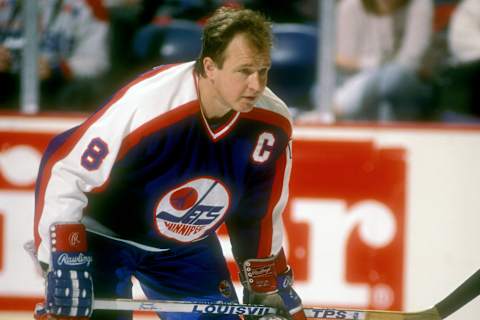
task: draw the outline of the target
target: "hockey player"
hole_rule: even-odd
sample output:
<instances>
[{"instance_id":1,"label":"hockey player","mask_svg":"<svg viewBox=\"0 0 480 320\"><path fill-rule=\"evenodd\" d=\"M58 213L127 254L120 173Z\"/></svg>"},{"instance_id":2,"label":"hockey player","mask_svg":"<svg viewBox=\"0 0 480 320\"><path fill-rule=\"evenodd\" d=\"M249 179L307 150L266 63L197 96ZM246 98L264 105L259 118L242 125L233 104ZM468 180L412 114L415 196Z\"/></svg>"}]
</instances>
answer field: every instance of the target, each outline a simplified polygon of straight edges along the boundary
<instances>
[{"instance_id":1,"label":"hockey player","mask_svg":"<svg viewBox=\"0 0 480 320\"><path fill-rule=\"evenodd\" d=\"M292 288L292 271L288 265L282 247L282 215L288 196L288 185L292 158L291 145L292 124L286 105L266 87L272 40L270 25L259 13L246 9L219 8L204 27L202 52L197 61L159 67L143 75L119 91L108 104L96 112L82 124L54 138L47 149L42 162L36 191L35 236L38 258L48 272L46 279L46 302L36 312L38 316L48 315L54 318L131 319L129 312L92 311L93 296L100 298L131 298L132 275L138 280L146 296L151 299L236 302L237 298L215 231L222 223L226 224L243 285L245 302L273 306L283 310L285 318L305 319L300 298ZM206 319L214 316L194 314L161 313L162 319ZM214 319L237 319L230 315Z\"/></svg>"}]
</instances>

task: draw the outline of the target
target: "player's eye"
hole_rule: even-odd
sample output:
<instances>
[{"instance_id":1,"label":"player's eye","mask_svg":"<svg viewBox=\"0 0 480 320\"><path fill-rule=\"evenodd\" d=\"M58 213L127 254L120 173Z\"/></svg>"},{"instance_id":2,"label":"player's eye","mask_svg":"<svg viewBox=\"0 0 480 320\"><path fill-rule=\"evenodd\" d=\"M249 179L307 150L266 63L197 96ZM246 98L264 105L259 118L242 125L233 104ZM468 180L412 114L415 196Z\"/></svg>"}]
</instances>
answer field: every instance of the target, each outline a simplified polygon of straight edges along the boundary
<instances>
[{"instance_id":1,"label":"player's eye","mask_svg":"<svg viewBox=\"0 0 480 320\"><path fill-rule=\"evenodd\" d=\"M245 75L249 75L253 73L253 70L248 68L243 68L239 70L239 72Z\"/></svg>"},{"instance_id":2,"label":"player's eye","mask_svg":"<svg viewBox=\"0 0 480 320\"><path fill-rule=\"evenodd\" d=\"M263 68L259 70L259 75L262 76L266 76L269 70L268 68Z\"/></svg>"}]
</instances>

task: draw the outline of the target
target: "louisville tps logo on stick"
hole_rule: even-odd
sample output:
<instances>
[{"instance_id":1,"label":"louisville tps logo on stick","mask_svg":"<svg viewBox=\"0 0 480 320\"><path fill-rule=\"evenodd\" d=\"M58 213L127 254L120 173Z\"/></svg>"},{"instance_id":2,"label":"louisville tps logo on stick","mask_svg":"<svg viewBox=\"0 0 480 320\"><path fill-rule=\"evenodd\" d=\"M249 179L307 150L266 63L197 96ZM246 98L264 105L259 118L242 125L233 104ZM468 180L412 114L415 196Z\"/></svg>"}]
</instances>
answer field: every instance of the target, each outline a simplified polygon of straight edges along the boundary
<instances>
[{"instance_id":1,"label":"louisville tps logo on stick","mask_svg":"<svg viewBox=\"0 0 480 320\"><path fill-rule=\"evenodd\" d=\"M446 318L472 300L480 294L480 270L478 270L449 295L433 307L422 311L414 312L363 310L327 308L304 308L306 318L329 319L360 320L440 320ZM175 301L147 300L116 299L96 299L94 302L94 309L103 310L132 310L162 312L177 312L215 314L229 314L252 315L258 316L277 313L277 309L265 306L261 306L240 304L218 303L187 302Z\"/></svg>"}]
</instances>

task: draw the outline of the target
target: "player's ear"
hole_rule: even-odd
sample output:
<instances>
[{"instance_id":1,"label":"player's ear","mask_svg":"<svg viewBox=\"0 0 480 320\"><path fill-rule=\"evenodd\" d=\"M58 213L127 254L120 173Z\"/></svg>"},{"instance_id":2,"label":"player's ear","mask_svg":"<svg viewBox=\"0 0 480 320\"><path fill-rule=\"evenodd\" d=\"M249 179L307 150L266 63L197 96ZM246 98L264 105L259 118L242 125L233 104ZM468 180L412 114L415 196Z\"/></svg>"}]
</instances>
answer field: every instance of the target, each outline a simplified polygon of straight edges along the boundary
<instances>
[{"instance_id":1,"label":"player's ear","mask_svg":"<svg viewBox=\"0 0 480 320\"><path fill-rule=\"evenodd\" d=\"M202 62L204 67L205 73L207 78L212 79L214 76L216 69L217 71L217 66L215 62L209 57L205 57Z\"/></svg>"}]
</instances>

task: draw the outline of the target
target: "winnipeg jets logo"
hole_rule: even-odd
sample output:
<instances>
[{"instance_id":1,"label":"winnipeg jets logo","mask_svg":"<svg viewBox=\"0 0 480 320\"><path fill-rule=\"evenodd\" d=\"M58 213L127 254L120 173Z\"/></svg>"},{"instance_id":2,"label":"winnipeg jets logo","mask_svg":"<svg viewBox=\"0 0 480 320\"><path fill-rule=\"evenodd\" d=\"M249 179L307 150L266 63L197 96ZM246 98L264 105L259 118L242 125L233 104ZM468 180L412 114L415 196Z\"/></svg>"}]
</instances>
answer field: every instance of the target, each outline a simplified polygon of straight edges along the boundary
<instances>
[{"instance_id":1,"label":"winnipeg jets logo","mask_svg":"<svg viewBox=\"0 0 480 320\"><path fill-rule=\"evenodd\" d=\"M230 205L230 195L227 189L220 181L213 178L205 177L201 177L190 181L179 186L163 195L156 206L155 213L155 220L158 231L164 236L174 239L181 242L188 242L200 239L208 234L208 231L218 226L222 220Z\"/></svg>"}]
</instances>

